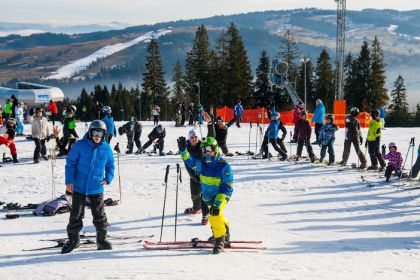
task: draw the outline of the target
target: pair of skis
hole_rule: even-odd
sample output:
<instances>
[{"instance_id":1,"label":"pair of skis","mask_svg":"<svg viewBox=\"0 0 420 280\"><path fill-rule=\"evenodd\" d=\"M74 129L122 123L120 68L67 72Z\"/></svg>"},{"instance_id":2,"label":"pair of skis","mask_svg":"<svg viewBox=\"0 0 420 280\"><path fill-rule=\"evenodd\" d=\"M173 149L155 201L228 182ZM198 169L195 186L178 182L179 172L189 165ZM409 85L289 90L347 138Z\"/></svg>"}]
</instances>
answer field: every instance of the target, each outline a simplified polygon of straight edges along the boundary
<instances>
[{"instance_id":1,"label":"pair of skis","mask_svg":"<svg viewBox=\"0 0 420 280\"><path fill-rule=\"evenodd\" d=\"M205 241L195 238L190 241L185 241L163 242L158 242L144 241L143 247L147 250L205 250L209 250L213 249L213 241ZM230 246L225 247L224 249L229 250L265 250L268 248L260 246L262 243L262 241L230 241Z\"/></svg>"}]
</instances>

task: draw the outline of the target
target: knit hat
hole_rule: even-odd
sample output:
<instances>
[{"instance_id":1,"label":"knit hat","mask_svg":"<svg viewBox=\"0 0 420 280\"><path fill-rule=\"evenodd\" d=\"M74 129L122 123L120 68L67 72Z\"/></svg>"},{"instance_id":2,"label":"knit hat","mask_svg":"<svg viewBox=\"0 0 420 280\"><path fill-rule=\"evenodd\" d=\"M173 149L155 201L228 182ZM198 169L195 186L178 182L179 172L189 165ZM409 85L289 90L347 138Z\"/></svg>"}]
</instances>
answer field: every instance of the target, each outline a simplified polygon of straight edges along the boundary
<instances>
[{"instance_id":1,"label":"knit hat","mask_svg":"<svg viewBox=\"0 0 420 280\"><path fill-rule=\"evenodd\" d=\"M193 138L191 137L197 136L197 134L195 130L193 129L191 129L188 133L188 138Z\"/></svg>"}]
</instances>

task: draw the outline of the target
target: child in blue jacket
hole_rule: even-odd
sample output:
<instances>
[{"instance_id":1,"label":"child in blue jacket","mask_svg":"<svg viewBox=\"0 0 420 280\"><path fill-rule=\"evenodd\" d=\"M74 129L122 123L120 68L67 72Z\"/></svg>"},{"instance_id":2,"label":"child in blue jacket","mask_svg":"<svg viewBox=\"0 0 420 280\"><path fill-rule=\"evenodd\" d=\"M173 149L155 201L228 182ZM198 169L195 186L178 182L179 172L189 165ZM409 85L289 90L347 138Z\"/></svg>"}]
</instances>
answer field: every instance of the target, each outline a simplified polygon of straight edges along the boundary
<instances>
[{"instance_id":1,"label":"child in blue jacket","mask_svg":"<svg viewBox=\"0 0 420 280\"><path fill-rule=\"evenodd\" d=\"M112 181L114 177L114 159L112 150L109 144L105 141L106 135L106 124L100 120L95 120L90 124L88 133L86 133L82 140L77 141L71 150L66 160L65 175L66 193L72 194L72 204L67 232L69 239L62 249L62 254L68 253L79 246L80 242L80 238L79 233L83 226L84 211L87 197L90 200L93 219L97 234L97 250L108 250L112 249L111 244L106 240L108 224L104 208L104 201L103 197L104 185L109 185Z\"/></svg>"},{"instance_id":2,"label":"child in blue jacket","mask_svg":"<svg viewBox=\"0 0 420 280\"><path fill-rule=\"evenodd\" d=\"M333 145L334 145L335 137L335 133L338 129L337 125L334 124L334 116L330 114L330 115L327 116L326 120L326 124L320 129L319 138L319 144L321 147L320 162L322 163L324 158L326 154L327 148L328 150L329 157L329 161L328 165L334 165L335 161L335 155Z\"/></svg>"},{"instance_id":3,"label":"child in blue jacket","mask_svg":"<svg viewBox=\"0 0 420 280\"><path fill-rule=\"evenodd\" d=\"M104 106L102 110L103 110L104 116L102 119L102 120L105 124L106 125L107 135L105 139L107 143L111 143L110 142L113 136L116 137L116 130L114 121L112 115L111 117L112 111L112 110L110 106Z\"/></svg>"}]
</instances>

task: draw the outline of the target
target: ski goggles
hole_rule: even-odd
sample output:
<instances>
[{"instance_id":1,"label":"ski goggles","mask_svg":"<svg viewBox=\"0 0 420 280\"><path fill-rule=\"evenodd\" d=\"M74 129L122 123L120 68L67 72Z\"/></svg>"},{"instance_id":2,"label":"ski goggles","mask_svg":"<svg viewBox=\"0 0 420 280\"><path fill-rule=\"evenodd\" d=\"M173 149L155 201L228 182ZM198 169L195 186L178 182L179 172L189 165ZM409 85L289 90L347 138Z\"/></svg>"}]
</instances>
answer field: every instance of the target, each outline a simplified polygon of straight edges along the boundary
<instances>
[{"instance_id":1,"label":"ski goggles","mask_svg":"<svg viewBox=\"0 0 420 280\"><path fill-rule=\"evenodd\" d=\"M91 130L91 137L98 137L102 138L104 136L104 132L101 130Z\"/></svg>"},{"instance_id":2,"label":"ski goggles","mask_svg":"<svg viewBox=\"0 0 420 280\"><path fill-rule=\"evenodd\" d=\"M203 153L204 154L210 152L215 152L216 147L214 146L206 146L201 148Z\"/></svg>"}]
</instances>

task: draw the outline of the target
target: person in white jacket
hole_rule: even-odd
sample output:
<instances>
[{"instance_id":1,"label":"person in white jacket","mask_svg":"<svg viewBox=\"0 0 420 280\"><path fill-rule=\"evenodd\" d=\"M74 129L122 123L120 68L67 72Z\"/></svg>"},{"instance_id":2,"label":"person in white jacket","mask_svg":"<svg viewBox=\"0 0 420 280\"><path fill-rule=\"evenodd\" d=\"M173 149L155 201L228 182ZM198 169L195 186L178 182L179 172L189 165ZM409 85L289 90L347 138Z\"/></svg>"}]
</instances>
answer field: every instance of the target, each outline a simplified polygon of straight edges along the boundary
<instances>
[{"instance_id":1,"label":"person in white jacket","mask_svg":"<svg viewBox=\"0 0 420 280\"><path fill-rule=\"evenodd\" d=\"M32 128L32 138L35 143L35 148L33 157L34 163L39 163L40 153L43 159L48 160L46 147L45 142L50 139L50 132L47 119L43 115L42 108L38 107L35 110L35 114L31 120Z\"/></svg>"}]
</instances>

